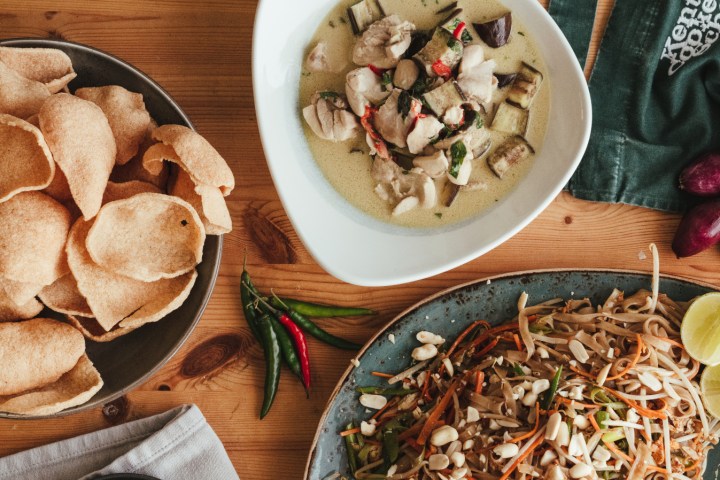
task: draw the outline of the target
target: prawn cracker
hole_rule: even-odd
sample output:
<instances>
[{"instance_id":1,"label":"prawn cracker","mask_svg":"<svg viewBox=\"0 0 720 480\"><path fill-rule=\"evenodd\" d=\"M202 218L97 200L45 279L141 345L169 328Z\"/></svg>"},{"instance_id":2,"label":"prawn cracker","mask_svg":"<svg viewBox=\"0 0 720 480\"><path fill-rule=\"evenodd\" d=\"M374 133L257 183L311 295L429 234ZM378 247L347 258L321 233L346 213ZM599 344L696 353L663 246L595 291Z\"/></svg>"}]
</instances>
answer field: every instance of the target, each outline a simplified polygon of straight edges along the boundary
<instances>
[{"instance_id":1,"label":"prawn cracker","mask_svg":"<svg viewBox=\"0 0 720 480\"><path fill-rule=\"evenodd\" d=\"M71 223L70 213L66 208L48 196L40 192L23 192L0 204L0 246L0 277L19 282L48 285L68 271L64 249Z\"/></svg>"},{"instance_id":2,"label":"prawn cracker","mask_svg":"<svg viewBox=\"0 0 720 480\"><path fill-rule=\"evenodd\" d=\"M165 278L174 278L193 270L202 258L205 233L201 220L191 205L177 197L155 193L140 193L130 198L110 202L101 208L87 236L86 247L91 259L100 266L115 273L146 282L151 282Z\"/></svg>"},{"instance_id":3,"label":"prawn cracker","mask_svg":"<svg viewBox=\"0 0 720 480\"><path fill-rule=\"evenodd\" d=\"M45 318L36 318L29 321L0 323L0 365L4 365L0 372L0 395L12 395L40 387L56 381L64 374L72 369L85 351L85 343L83 335L71 326L59 321Z\"/></svg>"},{"instance_id":4,"label":"prawn cracker","mask_svg":"<svg viewBox=\"0 0 720 480\"><path fill-rule=\"evenodd\" d=\"M54 382L37 389L8 397L0 396L0 411L21 415L50 415L84 403L91 399L103 386L103 381L100 374L86 354L83 354L73 368Z\"/></svg>"},{"instance_id":5,"label":"prawn cracker","mask_svg":"<svg viewBox=\"0 0 720 480\"><path fill-rule=\"evenodd\" d=\"M113 273L97 265L90 256L85 246L88 233L94 222L78 219L71 229L66 248L70 268L77 282L78 290L86 299L94 316L105 331L110 331L117 323L122 327L137 326L162 319L167 314L181 306L187 297L197 277L196 270L172 279L164 279L148 283Z\"/></svg>"},{"instance_id":6,"label":"prawn cracker","mask_svg":"<svg viewBox=\"0 0 720 480\"><path fill-rule=\"evenodd\" d=\"M0 322L15 322L13 321L32 318L39 314L43 309L43 305L34 298L33 298L26 303L19 305L11 300L3 288L0 288Z\"/></svg>"},{"instance_id":7,"label":"prawn cracker","mask_svg":"<svg viewBox=\"0 0 720 480\"><path fill-rule=\"evenodd\" d=\"M179 169L175 177L169 190L170 194L181 198L189 203L199 214L204 226L206 234L211 235L219 235L227 233L232 230L232 221L225 201L219 188L205 185L201 185L196 187L189 175L184 170Z\"/></svg>"},{"instance_id":8,"label":"prawn cracker","mask_svg":"<svg viewBox=\"0 0 720 480\"><path fill-rule=\"evenodd\" d=\"M93 103L68 94L60 93L53 96L45 102L39 113L40 126L49 147L57 164L65 175L73 198L86 220L95 216L101 205L103 194L111 171L114 164L117 151L112 131L103 111Z\"/></svg>"},{"instance_id":9,"label":"prawn cracker","mask_svg":"<svg viewBox=\"0 0 720 480\"><path fill-rule=\"evenodd\" d=\"M40 284L27 282L19 282L3 278L0 278L0 289L4 290L6 296L13 302L18 305L24 305L31 301L43 288L44 286Z\"/></svg>"},{"instance_id":10,"label":"prawn cracker","mask_svg":"<svg viewBox=\"0 0 720 480\"><path fill-rule=\"evenodd\" d=\"M6 201L14 195L23 191L40 190L48 186L55 175L55 164L49 149L39 129L22 119L6 114L0 114L0 169L0 202Z\"/></svg>"},{"instance_id":11,"label":"prawn cracker","mask_svg":"<svg viewBox=\"0 0 720 480\"><path fill-rule=\"evenodd\" d=\"M144 141L151 119L147 111L141 94L128 91L122 87L113 85L109 86L82 88L75 91L77 97L90 101L99 106L105 114L114 136L117 149L117 153L115 161L116 165L124 165L136 155L142 142Z\"/></svg>"},{"instance_id":12,"label":"prawn cracker","mask_svg":"<svg viewBox=\"0 0 720 480\"><path fill-rule=\"evenodd\" d=\"M206 185L219 188L224 196L229 195L235 184L233 174L226 162L208 141L196 132L187 127L179 125L164 125L155 129L152 133L152 138L160 143L149 148L143 158L143 165L151 173L156 174L161 172L163 161L175 162L186 171L196 185Z\"/></svg>"},{"instance_id":13,"label":"prawn cracker","mask_svg":"<svg viewBox=\"0 0 720 480\"><path fill-rule=\"evenodd\" d=\"M120 183L109 181L103 196L103 205L113 201L129 198L141 193L162 193L158 187L149 183L141 181L131 181Z\"/></svg>"},{"instance_id":14,"label":"prawn cracker","mask_svg":"<svg viewBox=\"0 0 720 480\"><path fill-rule=\"evenodd\" d=\"M21 118L26 118L38 113L45 101L50 97L51 93L45 85L39 82L25 78L0 60L0 93L0 113L8 114Z\"/></svg>"},{"instance_id":15,"label":"prawn cracker","mask_svg":"<svg viewBox=\"0 0 720 480\"><path fill-rule=\"evenodd\" d=\"M141 325L126 327L122 327L118 324L109 331L105 331L99 324L95 318L72 315L66 315L67 321L81 332L86 338L96 342L105 343L113 340L129 333L140 327Z\"/></svg>"},{"instance_id":16,"label":"prawn cracker","mask_svg":"<svg viewBox=\"0 0 720 480\"><path fill-rule=\"evenodd\" d=\"M78 289L76 280L70 272L42 289L38 294L40 301L47 307L56 312L71 315L78 315L90 317L93 315L87 302Z\"/></svg>"},{"instance_id":17,"label":"prawn cracker","mask_svg":"<svg viewBox=\"0 0 720 480\"><path fill-rule=\"evenodd\" d=\"M57 93L66 87L68 83L76 77L70 57L59 49L41 48L0 47L0 61L5 63L8 67L27 79L44 84L50 93Z\"/></svg>"}]
</instances>

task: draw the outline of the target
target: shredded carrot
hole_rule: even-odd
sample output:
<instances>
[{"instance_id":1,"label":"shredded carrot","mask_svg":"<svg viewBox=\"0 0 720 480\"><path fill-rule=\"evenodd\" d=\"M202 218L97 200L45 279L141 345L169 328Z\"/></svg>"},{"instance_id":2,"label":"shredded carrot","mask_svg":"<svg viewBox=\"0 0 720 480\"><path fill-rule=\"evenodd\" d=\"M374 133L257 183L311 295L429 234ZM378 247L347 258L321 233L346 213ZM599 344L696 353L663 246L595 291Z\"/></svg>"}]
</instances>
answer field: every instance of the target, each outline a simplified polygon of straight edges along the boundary
<instances>
[{"instance_id":1,"label":"shredded carrot","mask_svg":"<svg viewBox=\"0 0 720 480\"><path fill-rule=\"evenodd\" d=\"M539 427L540 415L539 402L536 402L535 406L536 410L536 417L535 424L532 430L526 433L508 440L509 443L516 443L531 437L536 433Z\"/></svg>"},{"instance_id":2,"label":"shredded carrot","mask_svg":"<svg viewBox=\"0 0 720 480\"><path fill-rule=\"evenodd\" d=\"M395 402L391 400L392 401L387 402L385 406L384 406L380 409L370 418L375 419L376 419L383 413L397 402Z\"/></svg>"},{"instance_id":3,"label":"shredded carrot","mask_svg":"<svg viewBox=\"0 0 720 480\"><path fill-rule=\"evenodd\" d=\"M632 465L634 461L634 459L633 459L623 452L612 442L607 441L603 441L603 442L607 448L618 456L622 458Z\"/></svg>"},{"instance_id":4,"label":"shredded carrot","mask_svg":"<svg viewBox=\"0 0 720 480\"><path fill-rule=\"evenodd\" d=\"M681 343L666 337L658 337L660 336L654 338L665 342L670 344L683 350L685 350L685 346Z\"/></svg>"},{"instance_id":5,"label":"shredded carrot","mask_svg":"<svg viewBox=\"0 0 720 480\"><path fill-rule=\"evenodd\" d=\"M475 376L475 390L474 388L475 393L480 394L482 391L482 384L484 380L484 372L477 370Z\"/></svg>"},{"instance_id":6,"label":"shredded carrot","mask_svg":"<svg viewBox=\"0 0 720 480\"><path fill-rule=\"evenodd\" d=\"M590 379L595 380L595 376L577 367L570 365L569 366L570 370L582 376Z\"/></svg>"},{"instance_id":7,"label":"shredded carrot","mask_svg":"<svg viewBox=\"0 0 720 480\"><path fill-rule=\"evenodd\" d=\"M650 418L661 419L667 419L667 415L663 411L650 409L642 406L632 400L629 399L618 392L614 390L607 387L601 387L614 395L620 400L636 410L640 414Z\"/></svg>"},{"instance_id":8,"label":"shredded carrot","mask_svg":"<svg viewBox=\"0 0 720 480\"><path fill-rule=\"evenodd\" d=\"M533 314L527 317L527 318L529 322L533 322L533 321L537 320L538 317L537 314Z\"/></svg>"},{"instance_id":9,"label":"shredded carrot","mask_svg":"<svg viewBox=\"0 0 720 480\"><path fill-rule=\"evenodd\" d=\"M517 348L518 351L522 351L523 349L523 347L520 341L518 334L514 333L513 334L513 339Z\"/></svg>"},{"instance_id":10,"label":"shredded carrot","mask_svg":"<svg viewBox=\"0 0 720 480\"><path fill-rule=\"evenodd\" d=\"M345 437L353 434L360 433L361 431L360 427L354 427L356 428L349 429L342 432L340 434L341 437Z\"/></svg>"},{"instance_id":11,"label":"shredded carrot","mask_svg":"<svg viewBox=\"0 0 720 480\"><path fill-rule=\"evenodd\" d=\"M599 408L599 406L595 404L589 404L583 403L567 398L557 395L556 397L556 401L569 405L571 405L575 407L588 409Z\"/></svg>"},{"instance_id":12,"label":"shredded carrot","mask_svg":"<svg viewBox=\"0 0 720 480\"><path fill-rule=\"evenodd\" d=\"M429 397L427 396L430 383L431 383L430 374L430 369L426 370L425 381L424 380L421 396L421 398L425 398L429 399Z\"/></svg>"},{"instance_id":13,"label":"shredded carrot","mask_svg":"<svg viewBox=\"0 0 720 480\"><path fill-rule=\"evenodd\" d=\"M421 430L423 424L419 422L417 423L398 435L398 440L403 440L410 439L414 444L414 440L410 438L414 436ZM445 423L443 420L439 420L436 425L436 428L445 425Z\"/></svg>"},{"instance_id":14,"label":"shredded carrot","mask_svg":"<svg viewBox=\"0 0 720 480\"><path fill-rule=\"evenodd\" d=\"M596 431L597 432L599 432L601 429L596 420L594 414L590 415L588 415L588 418L593 427Z\"/></svg>"},{"instance_id":15,"label":"shredded carrot","mask_svg":"<svg viewBox=\"0 0 720 480\"><path fill-rule=\"evenodd\" d=\"M466 336L470 334L478 325L487 325L489 328L489 324L483 320L479 320L474 322L461 333L456 339L446 353L444 357L449 357Z\"/></svg>"},{"instance_id":16,"label":"shredded carrot","mask_svg":"<svg viewBox=\"0 0 720 480\"><path fill-rule=\"evenodd\" d=\"M630 371L638 362L644 349L644 343L640 334L636 334L637 344L637 351L634 358L628 366L622 371L616 375L607 377L606 381L609 380L614 380L618 379L622 377Z\"/></svg>"},{"instance_id":17,"label":"shredded carrot","mask_svg":"<svg viewBox=\"0 0 720 480\"><path fill-rule=\"evenodd\" d=\"M518 323L510 323L489 329L479 336L472 342L472 346L476 347L482 343L486 340L492 335L501 333L506 331L510 331L517 330L519 327Z\"/></svg>"},{"instance_id":18,"label":"shredded carrot","mask_svg":"<svg viewBox=\"0 0 720 480\"><path fill-rule=\"evenodd\" d=\"M371 372L371 375L378 377L385 378L393 378L395 375L385 373L376 371L372 371L374 372Z\"/></svg>"},{"instance_id":19,"label":"shredded carrot","mask_svg":"<svg viewBox=\"0 0 720 480\"><path fill-rule=\"evenodd\" d=\"M460 379L458 378L452 382L445 394L437 403L431 414L430 414L418 436L417 443L421 445L425 444L430 434L434 429L436 424L451 402L454 394L460 385Z\"/></svg>"},{"instance_id":20,"label":"shredded carrot","mask_svg":"<svg viewBox=\"0 0 720 480\"><path fill-rule=\"evenodd\" d=\"M519 465L523 461L545 440L544 436L540 435L529 447L524 453L517 458L506 472L501 476L499 480L505 480L510 477L514 471Z\"/></svg>"},{"instance_id":21,"label":"shredded carrot","mask_svg":"<svg viewBox=\"0 0 720 480\"><path fill-rule=\"evenodd\" d=\"M475 354L476 358L486 354L496 346L499 342L499 337L496 337L486 346L481 350Z\"/></svg>"}]
</instances>

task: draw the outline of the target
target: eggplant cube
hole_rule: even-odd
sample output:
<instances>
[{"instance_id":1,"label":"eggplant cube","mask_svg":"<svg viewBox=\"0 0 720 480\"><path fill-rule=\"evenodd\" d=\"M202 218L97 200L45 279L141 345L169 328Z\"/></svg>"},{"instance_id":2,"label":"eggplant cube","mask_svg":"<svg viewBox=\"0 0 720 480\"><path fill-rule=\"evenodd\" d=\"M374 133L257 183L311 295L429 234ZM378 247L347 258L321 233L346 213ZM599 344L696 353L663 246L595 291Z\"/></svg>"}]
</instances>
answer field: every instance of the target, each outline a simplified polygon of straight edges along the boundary
<instances>
[{"instance_id":1,"label":"eggplant cube","mask_svg":"<svg viewBox=\"0 0 720 480\"><path fill-rule=\"evenodd\" d=\"M530 106L542 83L543 79L542 73L530 65L523 62L522 67L520 71L515 79L507 97L508 102L526 110Z\"/></svg>"},{"instance_id":2,"label":"eggplant cube","mask_svg":"<svg viewBox=\"0 0 720 480\"><path fill-rule=\"evenodd\" d=\"M383 17L382 11L378 4L373 0L363 0L354 4L347 9L348 15L354 34L359 35L373 23L379 20Z\"/></svg>"},{"instance_id":3,"label":"eggplant cube","mask_svg":"<svg viewBox=\"0 0 720 480\"><path fill-rule=\"evenodd\" d=\"M506 102L502 102L498 107L491 128L496 131L506 133L513 135L525 135L527 130L529 115L529 111L512 105Z\"/></svg>"},{"instance_id":4,"label":"eggplant cube","mask_svg":"<svg viewBox=\"0 0 720 480\"><path fill-rule=\"evenodd\" d=\"M457 82L453 80L444 83L440 86L423 95L423 99L428 107L432 110L434 114L440 118L444 115L447 110L451 108L461 106L466 100Z\"/></svg>"},{"instance_id":5,"label":"eggplant cube","mask_svg":"<svg viewBox=\"0 0 720 480\"><path fill-rule=\"evenodd\" d=\"M440 76L437 71L439 65L448 71L453 70L459 63L463 54L463 46L462 42L454 38L451 33L442 28L436 28L431 39L428 42L414 57L424 68L427 75L431 77L435 77Z\"/></svg>"},{"instance_id":6,"label":"eggplant cube","mask_svg":"<svg viewBox=\"0 0 720 480\"><path fill-rule=\"evenodd\" d=\"M487 160L488 165L495 175L501 179L510 168L531 155L534 154L534 150L526 140L520 136L515 136L508 139L496 149L496 150Z\"/></svg>"}]
</instances>

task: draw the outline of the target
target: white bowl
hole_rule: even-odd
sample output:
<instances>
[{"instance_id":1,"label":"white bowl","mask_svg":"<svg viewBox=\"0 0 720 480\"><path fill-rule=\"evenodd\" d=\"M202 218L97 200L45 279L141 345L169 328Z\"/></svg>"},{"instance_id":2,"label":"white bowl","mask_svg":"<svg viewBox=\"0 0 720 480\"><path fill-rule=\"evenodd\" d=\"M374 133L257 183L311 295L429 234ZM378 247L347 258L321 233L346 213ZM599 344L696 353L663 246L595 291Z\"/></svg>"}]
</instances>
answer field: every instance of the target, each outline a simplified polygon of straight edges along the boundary
<instances>
[{"instance_id":1,"label":"white bowl","mask_svg":"<svg viewBox=\"0 0 720 480\"><path fill-rule=\"evenodd\" d=\"M347 202L327 181L313 159L304 135L299 112L299 85L304 54L313 34L337 0L261 0L256 16L253 43L253 74L254 96L259 128L270 172L286 212L303 243L318 263L330 274L346 282L366 286L386 286L418 280L452 269L489 251L513 236L543 211L567 183L579 163L587 145L591 126L591 102L585 78L570 46L558 27L537 0L501 0L537 41L546 66L551 92L549 125L544 144L529 173L514 190L491 208L464 222L439 228L407 228L388 224L366 214Z\"/></svg>"}]
</instances>

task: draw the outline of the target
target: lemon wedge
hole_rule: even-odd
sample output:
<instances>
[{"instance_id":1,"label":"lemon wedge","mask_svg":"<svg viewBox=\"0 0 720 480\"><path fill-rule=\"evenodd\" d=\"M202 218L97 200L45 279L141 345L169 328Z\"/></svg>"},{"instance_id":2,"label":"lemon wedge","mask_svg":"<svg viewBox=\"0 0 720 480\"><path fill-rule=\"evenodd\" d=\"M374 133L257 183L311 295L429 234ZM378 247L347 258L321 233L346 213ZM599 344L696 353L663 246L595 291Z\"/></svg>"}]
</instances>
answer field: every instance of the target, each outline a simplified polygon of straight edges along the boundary
<instances>
[{"instance_id":1,"label":"lemon wedge","mask_svg":"<svg viewBox=\"0 0 720 480\"><path fill-rule=\"evenodd\" d=\"M701 296L694 300L686 312L681 325L681 339L689 355L705 365L711 366L720 365L720 292L712 292Z\"/></svg>"},{"instance_id":2,"label":"lemon wedge","mask_svg":"<svg viewBox=\"0 0 720 480\"><path fill-rule=\"evenodd\" d=\"M716 418L720 418L720 366L715 366L711 367L706 367L701 375L700 388L706 410Z\"/></svg>"}]
</instances>

